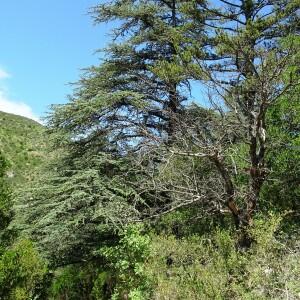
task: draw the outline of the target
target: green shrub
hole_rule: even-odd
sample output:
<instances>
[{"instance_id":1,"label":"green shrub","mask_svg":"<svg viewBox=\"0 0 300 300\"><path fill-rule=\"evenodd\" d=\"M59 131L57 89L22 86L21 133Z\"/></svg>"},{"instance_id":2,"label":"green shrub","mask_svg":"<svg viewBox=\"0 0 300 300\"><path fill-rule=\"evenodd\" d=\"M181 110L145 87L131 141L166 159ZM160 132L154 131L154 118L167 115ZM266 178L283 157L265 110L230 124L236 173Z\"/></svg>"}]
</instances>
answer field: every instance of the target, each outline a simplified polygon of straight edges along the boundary
<instances>
[{"instance_id":1,"label":"green shrub","mask_svg":"<svg viewBox=\"0 0 300 300\"><path fill-rule=\"evenodd\" d=\"M276 233L280 227L281 217L276 215L269 215L268 217L256 219L253 225L249 230L249 235L253 240L251 248L247 250L241 250L236 244L239 234L229 230L219 229L212 233L206 235L178 239L169 235L152 235L151 254L145 265L146 275L153 285L153 293L151 299L264 299L286 299L287 295L292 299L297 299L300 295L300 285L298 281L300 277L300 251L295 241L292 248L282 243Z\"/></svg>"},{"instance_id":2,"label":"green shrub","mask_svg":"<svg viewBox=\"0 0 300 300\"><path fill-rule=\"evenodd\" d=\"M114 247L104 247L99 251L107 260L111 275L109 279L115 282L111 299L123 299L124 297L127 299L136 300L149 299L149 294L150 284L146 275L145 274L145 264L150 254L150 240L149 236L142 234L143 226L132 225L127 227L121 235L121 238L118 244ZM99 279L100 286L104 282L100 279Z\"/></svg>"},{"instance_id":3,"label":"green shrub","mask_svg":"<svg viewBox=\"0 0 300 300\"><path fill-rule=\"evenodd\" d=\"M44 261L39 256L32 243L28 240L23 239L15 243L11 248L4 252L0 260L0 299L18 300L37 299L39 291L39 288L47 273L47 267Z\"/></svg>"}]
</instances>

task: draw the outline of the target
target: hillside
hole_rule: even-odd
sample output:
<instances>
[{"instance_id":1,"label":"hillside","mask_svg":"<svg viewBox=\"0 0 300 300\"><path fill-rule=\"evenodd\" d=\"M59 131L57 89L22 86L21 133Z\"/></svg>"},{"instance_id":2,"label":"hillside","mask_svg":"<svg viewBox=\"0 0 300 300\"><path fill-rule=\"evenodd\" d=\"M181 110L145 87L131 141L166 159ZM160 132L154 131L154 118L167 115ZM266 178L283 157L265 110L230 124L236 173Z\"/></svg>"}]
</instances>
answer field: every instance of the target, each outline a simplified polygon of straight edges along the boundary
<instances>
[{"instance_id":1,"label":"hillside","mask_svg":"<svg viewBox=\"0 0 300 300\"><path fill-rule=\"evenodd\" d=\"M9 162L10 166L10 169L7 176L16 184L30 179L32 171L45 157L45 149L46 145L45 140L43 137L44 129L42 125L30 119L16 115L0 112L0 148L3 153Z\"/></svg>"}]
</instances>

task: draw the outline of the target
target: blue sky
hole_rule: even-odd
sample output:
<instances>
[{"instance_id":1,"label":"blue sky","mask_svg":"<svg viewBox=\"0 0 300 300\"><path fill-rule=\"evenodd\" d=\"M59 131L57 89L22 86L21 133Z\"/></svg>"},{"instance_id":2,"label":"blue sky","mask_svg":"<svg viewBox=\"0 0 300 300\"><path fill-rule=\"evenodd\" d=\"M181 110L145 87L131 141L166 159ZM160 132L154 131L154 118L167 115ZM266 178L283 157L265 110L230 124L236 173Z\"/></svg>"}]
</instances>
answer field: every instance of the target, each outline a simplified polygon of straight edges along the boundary
<instances>
[{"instance_id":1,"label":"blue sky","mask_svg":"<svg viewBox=\"0 0 300 300\"><path fill-rule=\"evenodd\" d=\"M67 95L72 93L72 87L68 83L79 80L80 70L93 64L97 64L99 60L99 54L93 54L96 50L105 47L110 40L109 33L112 28L113 24L103 24L94 26L91 16L87 13L90 8L106 0L0 0L0 36L1 40L0 55L0 110L25 116L37 120L45 116L51 104L67 102ZM202 96L204 89L193 84L193 94Z\"/></svg>"},{"instance_id":2,"label":"blue sky","mask_svg":"<svg viewBox=\"0 0 300 300\"><path fill-rule=\"evenodd\" d=\"M96 0L1 0L0 9L0 35L1 39L0 56L0 110L21 114L33 118L42 117L48 109L49 105L55 103L62 103L66 101L66 96L72 92L72 88L67 83L76 81L79 77L80 69L97 62L99 55L94 55L94 51L105 46L109 40L108 34L110 25L94 26L91 16L87 15L88 9L102 1Z\"/></svg>"}]
</instances>

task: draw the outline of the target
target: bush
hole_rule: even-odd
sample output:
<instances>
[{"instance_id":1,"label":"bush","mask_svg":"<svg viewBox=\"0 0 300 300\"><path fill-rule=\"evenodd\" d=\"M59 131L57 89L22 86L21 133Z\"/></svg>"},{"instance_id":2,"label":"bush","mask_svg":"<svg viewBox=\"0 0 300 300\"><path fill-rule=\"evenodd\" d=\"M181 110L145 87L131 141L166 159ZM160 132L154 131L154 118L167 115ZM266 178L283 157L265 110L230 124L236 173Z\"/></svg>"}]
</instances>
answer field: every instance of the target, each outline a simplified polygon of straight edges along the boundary
<instances>
[{"instance_id":1,"label":"bush","mask_svg":"<svg viewBox=\"0 0 300 300\"><path fill-rule=\"evenodd\" d=\"M289 248L279 240L275 233L280 229L281 216L271 215L266 218L258 218L249 230L249 235L253 240L251 248L246 251L238 248L236 244L237 234L228 230L218 229L212 234L179 239L169 235L156 235L152 237L151 255L145 266L147 278L153 282L153 293L151 299L275 299L286 299L287 295L292 299L297 299L300 295L300 285L297 280L300 276L300 251L295 241L293 248Z\"/></svg>"},{"instance_id":2,"label":"bush","mask_svg":"<svg viewBox=\"0 0 300 300\"><path fill-rule=\"evenodd\" d=\"M11 248L4 252L0 260L0 299L18 300L37 299L39 295L41 285L47 273L47 267L44 261L39 256L32 243L28 240L23 239L15 243Z\"/></svg>"},{"instance_id":3,"label":"bush","mask_svg":"<svg viewBox=\"0 0 300 300\"><path fill-rule=\"evenodd\" d=\"M150 284L146 275L145 274L145 264L150 254L150 240L149 236L142 234L143 226L132 225L127 227L121 235L118 245L114 247L104 247L99 251L107 260L110 271L109 281L114 283L113 291L111 299L124 299L139 300L148 299L149 295ZM99 290L103 284L103 274L102 274L97 283L100 284L100 288L95 286L95 290ZM102 299L100 295L98 299Z\"/></svg>"},{"instance_id":4,"label":"bush","mask_svg":"<svg viewBox=\"0 0 300 300\"><path fill-rule=\"evenodd\" d=\"M72 265L57 269L54 276L49 292L48 299L66 299L70 300L85 299L94 299L91 294L93 286L93 281L95 280L97 273L97 268L91 263L86 264L78 264Z\"/></svg>"}]
</instances>

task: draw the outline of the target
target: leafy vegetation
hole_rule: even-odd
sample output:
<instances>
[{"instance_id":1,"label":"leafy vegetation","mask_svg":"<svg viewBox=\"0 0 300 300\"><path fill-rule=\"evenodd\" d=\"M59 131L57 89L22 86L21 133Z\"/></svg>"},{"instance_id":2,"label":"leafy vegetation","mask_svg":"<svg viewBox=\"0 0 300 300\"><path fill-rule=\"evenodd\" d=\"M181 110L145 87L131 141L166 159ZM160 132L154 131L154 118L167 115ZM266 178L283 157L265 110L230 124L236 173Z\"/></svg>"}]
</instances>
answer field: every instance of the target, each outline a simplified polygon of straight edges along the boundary
<instances>
[{"instance_id":1,"label":"leafy vegetation","mask_svg":"<svg viewBox=\"0 0 300 300\"><path fill-rule=\"evenodd\" d=\"M202 237L196 236L180 239L173 236L157 236L153 239L152 256L146 266L150 278L155 280L155 288L152 295L153 299L284 299L288 294L291 299L297 299L299 291L299 285L297 281L299 274L299 263L294 264L299 257L299 252L295 243L292 249L282 244L279 238L274 238L274 234L280 223L278 216L269 216L268 220L257 219L251 230L251 234L257 241L249 251L236 251L236 239L234 231L217 228L212 232Z\"/></svg>"},{"instance_id":2,"label":"leafy vegetation","mask_svg":"<svg viewBox=\"0 0 300 300\"><path fill-rule=\"evenodd\" d=\"M0 132L1 149L6 158L0 155L0 215L1 219L0 299L133 299L296 299L300 298L299 191L300 160L299 135L299 0L262 1L246 0L214 2L165 0L138 1L118 0L100 4L90 10L96 22L117 21L112 43L104 50L106 56L101 64L86 69L68 103L53 106L45 128L29 120L1 113L4 126ZM197 88L196 83L207 90L206 101L210 105L203 106L200 99L192 103L190 93ZM24 182L16 189L8 184L13 182ZM10 169L16 172L15 181L10 180ZM41 163L46 149L48 160Z\"/></svg>"}]
</instances>

